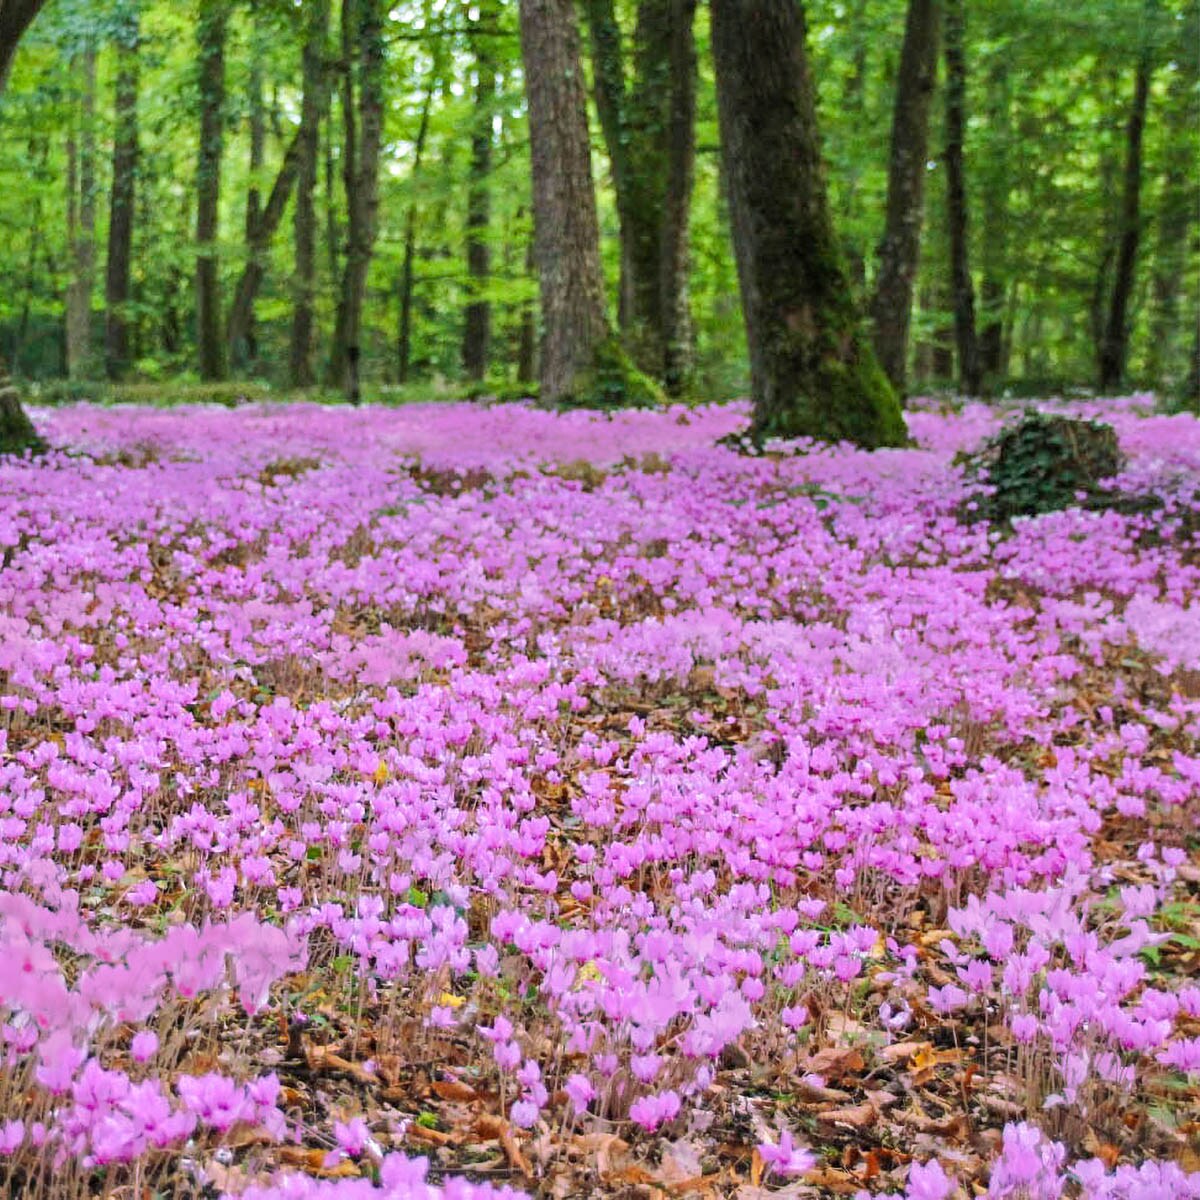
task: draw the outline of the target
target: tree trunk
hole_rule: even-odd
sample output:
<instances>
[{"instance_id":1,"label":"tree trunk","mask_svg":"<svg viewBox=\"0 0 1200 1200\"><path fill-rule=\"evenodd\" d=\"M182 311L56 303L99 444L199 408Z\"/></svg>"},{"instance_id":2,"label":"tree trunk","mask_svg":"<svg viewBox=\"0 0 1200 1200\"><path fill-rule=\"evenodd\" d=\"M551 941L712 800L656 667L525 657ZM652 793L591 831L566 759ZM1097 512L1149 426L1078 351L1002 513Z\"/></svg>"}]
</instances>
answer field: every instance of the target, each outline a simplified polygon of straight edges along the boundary
<instances>
[{"instance_id":1,"label":"tree trunk","mask_svg":"<svg viewBox=\"0 0 1200 1200\"><path fill-rule=\"evenodd\" d=\"M537 339L536 334L536 316L534 300L530 297L522 302L518 338L516 370L518 383L532 384L535 379ZM532 279L536 269L533 238L529 239L526 250L525 267L526 275Z\"/></svg>"},{"instance_id":2,"label":"tree trunk","mask_svg":"<svg viewBox=\"0 0 1200 1200\"><path fill-rule=\"evenodd\" d=\"M19 397L9 381L7 368L0 358L0 454L19 453L27 449L41 449L44 444L20 404ZM0 96L4 92L13 59L21 37L46 0L0 0Z\"/></svg>"},{"instance_id":3,"label":"tree trunk","mask_svg":"<svg viewBox=\"0 0 1200 1200\"><path fill-rule=\"evenodd\" d=\"M540 398L545 405L586 400L598 352L609 338L599 247L599 231L591 170L585 93L572 0L520 0L520 29L525 72L532 163L536 258L538 264L543 322Z\"/></svg>"},{"instance_id":4,"label":"tree trunk","mask_svg":"<svg viewBox=\"0 0 1200 1200\"><path fill-rule=\"evenodd\" d=\"M417 200L415 194L410 200L405 221L404 247L399 292L399 312L397 336L397 378L399 383L407 383L410 374L412 347L412 311L415 282L415 267L417 220ZM431 77L423 103L415 142L410 182L415 191L419 182L433 99L441 82L436 71Z\"/></svg>"},{"instance_id":5,"label":"tree trunk","mask_svg":"<svg viewBox=\"0 0 1200 1200\"><path fill-rule=\"evenodd\" d=\"M343 88L343 115L344 121L343 176L347 199L348 224L347 247L330 362L330 383L343 387L352 403L359 403L358 376L362 314L365 301L367 278L376 236L378 209L378 178L383 130L385 46L382 27L387 6L380 0L342 0L342 40L345 69ZM356 116L354 100L354 60L357 64L358 103Z\"/></svg>"},{"instance_id":6,"label":"tree trunk","mask_svg":"<svg viewBox=\"0 0 1200 1200\"><path fill-rule=\"evenodd\" d=\"M981 370L975 320L975 297L969 262L968 233L968 210L965 180L964 151L966 119L966 77L964 0L946 0L945 41L946 80L945 89L945 155L951 287L960 390L967 396L979 395L982 385Z\"/></svg>"},{"instance_id":7,"label":"tree trunk","mask_svg":"<svg viewBox=\"0 0 1200 1200\"><path fill-rule=\"evenodd\" d=\"M985 380L1000 381L1007 372L1005 314L1009 293L1008 276L1008 228L1010 219L1008 200L1011 184L1011 156L1009 152L1012 132L1010 116L1011 97L1007 61L1001 60L993 66L988 82L988 123L995 148L991 154L983 196L982 233L981 328L979 334L980 369Z\"/></svg>"},{"instance_id":8,"label":"tree trunk","mask_svg":"<svg viewBox=\"0 0 1200 1200\"><path fill-rule=\"evenodd\" d=\"M197 27L200 91L200 132L196 182L197 204L196 240L197 244L196 280L197 334L200 377L205 380L221 380L225 371L223 331L221 321L218 240L225 90L225 46L228 18L228 0L201 0Z\"/></svg>"},{"instance_id":9,"label":"tree trunk","mask_svg":"<svg viewBox=\"0 0 1200 1200\"><path fill-rule=\"evenodd\" d=\"M328 101L326 62L331 0L305 0L305 41L302 54L303 89L297 170L297 192L293 226L295 267L293 290L294 299L289 350L289 376L292 387L305 388L316 383L312 360L315 325L316 270L316 210L315 203L321 123Z\"/></svg>"},{"instance_id":10,"label":"tree trunk","mask_svg":"<svg viewBox=\"0 0 1200 1200\"><path fill-rule=\"evenodd\" d=\"M668 61L671 83L667 105L665 158L666 170L660 230L660 256L658 278L662 352L661 376L666 394L680 397L687 389L693 367L694 343L688 287L689 269L689 222L695 173L695 122L697 69L694 36L695 0L670 0Z\"/></svg>"},{"instance_id":11,"label":"tree trunk","mask_svg":"<svg viewBox=\"0 0 1200 1200\"><path fill-rule=\"evenodd\" d=\"M875 292L871 307L874 330L874 350L885 373L896 391L904 393L914 284L919 264L924 210L924 187L927 170L929 113L936 83L940 0L909 0L894 103L885 228L880 250Z\"/></svg>"},{"instance_id":12,"label":"tree trunk","mask_svg":"<svg viewBox=\"0 0 1200 1200\"><path fill-rule=\"evenodd\" d=\"M138 18L136 8L130 6L117 36L117 72L115 81L113 157L105 288L106 323L105 334L105 369L107 377L116 381L127 372L131 359L127 308L131 291L131 268L135 207L135 186L139 148L138 115L139 62L138 57Z\"/></svg>"},{"instance_id":13,"label":"tree trunk","mask_svg":"<svg viewBox=\"0 0 1200 1200\"><path fill-rule=\"evenodd\" d=\"M1178 330L1179 298L1185 288L1188 232L1197 208L1197 191L1190 178L1188 150L1195 113L1186 87L1172 87L1168 123L1167 156L1163 179L1152 280L1153 305L1148 363L1148 378L1158 389L1166 385L1170 373L1165 364ZM1183 73L1177 72L1176 81L1182 85Z\"/></svg>"},{"instance_id":14,"label":"tree trunk","mask_svg":"<svg viewBox=\"0 0 1200 1200\"><path fill-rule=\"evenodd\" d=\"M257 342L255 330L254 297L263 272L260 260L264 247L258 244L258 228L262 213L261 179L265 160L266 136L266 115L263 94L263 80L260 31L255 26L250 35L250 61L248 77L249 171L244 227L245 249L247 264L243 271L233 305L227 320L227 360L237 369L248 367L257 357ZM247 296L242 293L248 279L256 273L257 277Z\"/></svg>"},{"instance_id":15,"label":"tree trunk","mask_svg":"<svg viewBox=\"0 0 1200 1200\"><path fill-rule=\"evenodd\" d=\"M66 305L66 352L68 376L74 379L89 377L93 372L91 325L92 298L95 282L96 151L95 131L96 53L94 45L89 43L83 52L81 66L82 90L78 136L73 130L68 142L68 215L72 270Z\"/></svg>"},{"instance_id":16,"label":"tree trunk","mask_svg":"<svg viewBox=\"0 0 1200 1200\"><path fill-rule=\"evenodd\" d=\"M900 409L862 331L839 254L824 183L813 90L804 41L804 18L800 5L769 0L712 0L711 16L722 152L750 358L754 412L752 437L812 437L850 440L867 447L903 444L907 435Z\"/></svg>"},{"instance_id":17,"label":"tree trunk","mask_svg":"<svg viewBox=\"0 0 1200 1200\"><path fill-rule=\"evenodd\" d=\"M265 207L259 205L254 226L248 230L247 261L238 283L230 310L227 331L227 342L232 358L237 348L248 344L253 323L253 305L266 270L268 249L282 219L299 171L302 152L303 131L299 131L288 148Z\"/></svg>"},{"instance_id":18,"label":"tree trunk","mask_svg":"<svg viewBox=\"0 0 1200 1200\"><path fill-rule=\"evenodd\" d=\"M1112 288L1099 356L1099 387L1102 392L1113 392L1120 388L1125 379L1130 329L1128 310L1134 283L1141 230L1140 196L1142 169L1142 146L1152 69L1149 53L1143 53L1135 72L1134 94L1127 127L1126 154L1119 235Z\"/></svg>"},{"instance_id":19,"label":"tree trunk","mask_svg":"<svg viewBox=\"0 0 1200 1200\"><path fill-rule=\"evenodd\" d=\"M639 366L665 382L669 391L677 395L685 386L691 363L691 330L687 294L688 221L693 183L696 65L693 28L696 0L641 0L638 9L632 86L626 90L622 43L613 0L587 0L597 107L612 169L621 235L620 323Z\"/></svg>"},{"instance_id":20,"label":"tree trunk","mask_svg":"<svg viewBox=\"0 0 1200 1200\"><path fill-rule=\"evenodd\" d=\"M44 4L46 0L0 0L0 95L4 91L17 47L24 33Z\"/></svg>"},{"instance_id":21,"label":"tree trunk","mask_svg":"<svg viewBox=\"0 0 1200 1200\"><path fill-rule=\"evenodd\" d=\"M466 307L462 349L463 366L469 380L482 381L487 373L491 338L491 305L480 294L487 286L491 268L491 253L488 238L491 208L490 181L496 90L496 66L492 32L499 20L495 5L484 1L478 9L483 32L473 29L470 35L475 59L476 79L474 125L472 132L468 190L466 232L470 300Z\"/></svg>"}]
</instances>

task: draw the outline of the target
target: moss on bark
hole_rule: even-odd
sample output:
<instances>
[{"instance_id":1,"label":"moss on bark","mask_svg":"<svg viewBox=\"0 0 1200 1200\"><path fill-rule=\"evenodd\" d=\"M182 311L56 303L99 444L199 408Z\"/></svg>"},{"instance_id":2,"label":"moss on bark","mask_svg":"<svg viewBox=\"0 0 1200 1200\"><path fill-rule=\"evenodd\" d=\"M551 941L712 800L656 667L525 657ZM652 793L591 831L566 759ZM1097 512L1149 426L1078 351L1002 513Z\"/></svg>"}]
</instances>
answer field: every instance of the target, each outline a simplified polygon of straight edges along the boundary
<instances>
[{"instance_id":1,"label":"moss on bark","mask_svg":"<svg viewBox=\"0 0 1200 1200\"><path fill-rule=\"evenodd\" d=\"M560 407L611 410L621 408L640 408L655 407L665 402L665 396L660 386L636 366L615 335L610 334L596 346L590 364L576 373L569 393L560 400Z\"/></svg>"}]
</instances>

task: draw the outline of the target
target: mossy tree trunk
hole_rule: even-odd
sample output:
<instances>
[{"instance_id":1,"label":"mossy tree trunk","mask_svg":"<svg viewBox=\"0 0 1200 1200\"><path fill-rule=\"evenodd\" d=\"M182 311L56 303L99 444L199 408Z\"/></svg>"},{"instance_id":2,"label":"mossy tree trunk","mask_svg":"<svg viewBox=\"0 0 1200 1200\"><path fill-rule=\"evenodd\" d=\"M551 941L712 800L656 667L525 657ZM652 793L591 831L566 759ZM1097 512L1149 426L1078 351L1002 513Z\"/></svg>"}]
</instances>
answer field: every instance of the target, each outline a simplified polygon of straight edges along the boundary
<instances>
[{"instance_id":1,"label":"mossy tree trunk","mask_svg":"<svg viewBox=\"0 0 1200 1200\"><path fill-rule=\"evenodd\" d=\"M491 219L491 173L497 78L494 32L499 16L494 0L485 0L478 9L478 20L472 23L470 36L475 62L475 110L473 116L466 222L466 253L469 284L469 301L465 308L462 347L463 366L469 380L480 382L486 377L491 347L491 304L483 293L487 286L491 271L491 250L488 238Z\"/></svg>"},{"instance_id":2,"label":"mossy tree trunk","mask_svg":"<svg viewBox=\"0 0 1200 1200\"><path fill-rule=\"evenodd\" d=\"M1129 309L1134 285L1141 230L1141 193L1143 142L1152 70L1149 53L1144 51L1139 59L1135 74L1134 91L1126 132L1126 151L1118 241L1113 281L1099 354L1099 387L1102 392L1117 391L1125 381L1130 331Z\"/></svg>"},{"instance_id":3,"label":"mossy tree trunk","mask_svg":"<svg viewBox=\"0 0 1200 1200\"><path fill-rule=\"evenodd\" d=\"M924 185L926 176L929 117L936 80L940 9L940 0L910 0L894 100L885 229L879 252L879 264L871 310L876 355L893 388L902 393L905 387L914 283L919 265L924 209Z\"/></svg>"},{"instance_id":4,"label":"mossy tree trunk","mask_svg":"<svg viewBox=\"0 0 1200 1200\"><path fill-rule=\"evenodd\" d=\"M203 380L220 380L226 373L221 312L218 247L221 171L224 136L225 82L225 46L229 13L228 0L201 0L197 28L199 67L200 131L196 177L196 233L197 251L195 275L199 372Z\"/></svg>"},{"instance_id":5,"label":"mossy tree trunk","mask_svg":"<svg viewBox=\"0 0 1200 1200\"><path fill-rule=\"evenodd\" d=\"M105 372L109 379L119 379L128 371L131 359L128 306L131 295L131 269L135 212L135 199L139 141L138 113L139 67L138 50L139 24L136 6L122 9L120 27L117 36L117 65L114 86L114 121L110 207L105 280Z\"/></svg>"},{"instance_id":6,"label":"mossy tree trunk","mask_svg":"<svg viewBox=\"0 0 1200 1200\"><path fill-rule=\"evenodd\" d=\"M44 444L23 409L16 391L11 384L5 363L0 358L0 454L14 453L41 449ZM0 0L0 95L3 94L16 50L22 36L44 4L45 0Z\"/></svg>"},{"instance_id":7,"label":"mossy tree trunk","mask_svg":"<svg viewBox=\"0 0 1200 1200\"><path fill-rule=\"evenodd\" d=\"M752 435L849 440L866 447L903 444L907 434L898 402L865 337L838 250L823 177L813 86L804 45L804 18L800 5L772 0L713 0L711 14L723 161L750 357L754 411Z\"/></svg>"},{"instance_id":8,"label":"mossy tree trunk","mask_svg":"<svg viewBox=\"0 0 1200 1200\"><path fill-rule=\"evenodd\" d=\"M383 134L385 67L384 23L388 8L381 0L342 0L342 111L344 124L343 179L347 201L347 243L329 367L329 384L343 388L352 403L359 403L358 371L362 319L368 275L378 226L379 174ZM355 82L358 98L355 104Z\"/></svg>"},{"instance_id":9,"label":"mossy tree trunk","mask_svg":"<svg viewBox=\"0 0 1200 1200\"><path fill-rule=\"evenodd\" d=\"M302 53L303 86L293 227L294 267L293 290L294 302L289 342L289 378L293 387L309 387L314 383L313 346L316 323L316 245L317 215L315 199L319 162L321 121L327 108L329 91L327 66L328 42L331 7L330 0L306 0L304 12L305 38Z\"/></svg>"},{"instance_id":10,"label":"mossy tree trunk","mask_svg":"<svg viewBox=\"0 0 1200 1200\"><path fill-rule=\"evenodd\" d=\"M955 339L958 361L959 388L968 396L978 395L982 389L982 372L976 325L974 290L969 261L968 204L965 177L965 156L967 80L964 0L946 0L944 49L946 66L945 101L945 149L947 226Z\"/></svg>"},{"instance_id":11,"label":"mossy tree trunk","mask_svg":"<svg viewBox=\"0 0 1200 1200\"><path fill-rule=\"evenodd\" d=\"M668 393L679 394L685 389L691 365L691 328L687 289L688 222L693 187L696 78L694 27L696 0L639 0L630 86L626 86L627 65L614 0L587 0L595 99L611 167L619 220L622 252L619 321L626 342L640 368L663 381Z\"/></svg>"},{"instance_id":12,"label":"mossy tree trunk","mask_svg":"<svg viewBox=\"0 0 1200 1200\"><path fill-rule=\"evenodd\" d=\"M531 142L535 256L538 268L543 321L539 393L542 404L606 405L653 402L659 395L655 386L631 364L613 338L606 315L595 196L592 178L584 85L573 0L521 0L519 13Z\"/></svg>"}]
</instances>

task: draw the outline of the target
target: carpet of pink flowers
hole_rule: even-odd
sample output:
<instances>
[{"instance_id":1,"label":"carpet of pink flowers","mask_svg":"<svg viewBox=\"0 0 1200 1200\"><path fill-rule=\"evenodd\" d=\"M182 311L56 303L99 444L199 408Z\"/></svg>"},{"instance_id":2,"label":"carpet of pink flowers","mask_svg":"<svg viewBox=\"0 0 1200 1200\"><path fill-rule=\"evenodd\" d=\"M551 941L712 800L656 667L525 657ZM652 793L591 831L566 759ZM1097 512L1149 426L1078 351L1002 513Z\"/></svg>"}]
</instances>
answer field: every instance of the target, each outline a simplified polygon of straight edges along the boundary
<instances>
[{"instance_id":1,"label":"carpet of pink flowers","mask_svg":"<svg viewBox=\"0 0 1200 1200\"><path fill-rule=\"evenodd\" d=\"M1199 1197L1200 873L1196 864L1200 712L1200 422L1145 414L1136 399L1103 405L1130 459L1124 486L1156 496L1154 509L1062 512L997 529L960 520L966 485L952 458L998 427L991 410L909 413L917 448L871 454L821 446L745 458L715 444L747 417L738 406L599 417L513 407L66 409L35 414L56 451L0 471L0 1195L369 1197L901 1195L910 1200Z\"/></svg>"}]
</instances>

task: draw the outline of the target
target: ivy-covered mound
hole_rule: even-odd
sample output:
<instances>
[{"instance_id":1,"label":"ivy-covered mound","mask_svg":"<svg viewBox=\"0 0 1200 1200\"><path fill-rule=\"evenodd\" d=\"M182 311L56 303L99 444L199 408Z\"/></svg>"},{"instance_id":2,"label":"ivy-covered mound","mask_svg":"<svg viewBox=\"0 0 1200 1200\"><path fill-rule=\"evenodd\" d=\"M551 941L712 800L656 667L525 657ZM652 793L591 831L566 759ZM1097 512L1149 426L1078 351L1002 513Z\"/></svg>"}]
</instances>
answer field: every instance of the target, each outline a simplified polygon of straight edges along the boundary
<instances>
[{"instance_id":1,"label":"ivy-covered mound","mask_svg":"<svg viewBox=\"0 0 1200 1200\"><path fill-rule=\"evenodd\" d=\"M1105 423L1029 409L1015 422L988 439L976 453L965 458L969 476L992 485L989 493L976 496L976 515L997 521L1058 511L1077 505L1092 507L1110 505L1115 493L1100 486L1120 472L1125 462L1113 427Z\"/></svg>"}]
</instances>

